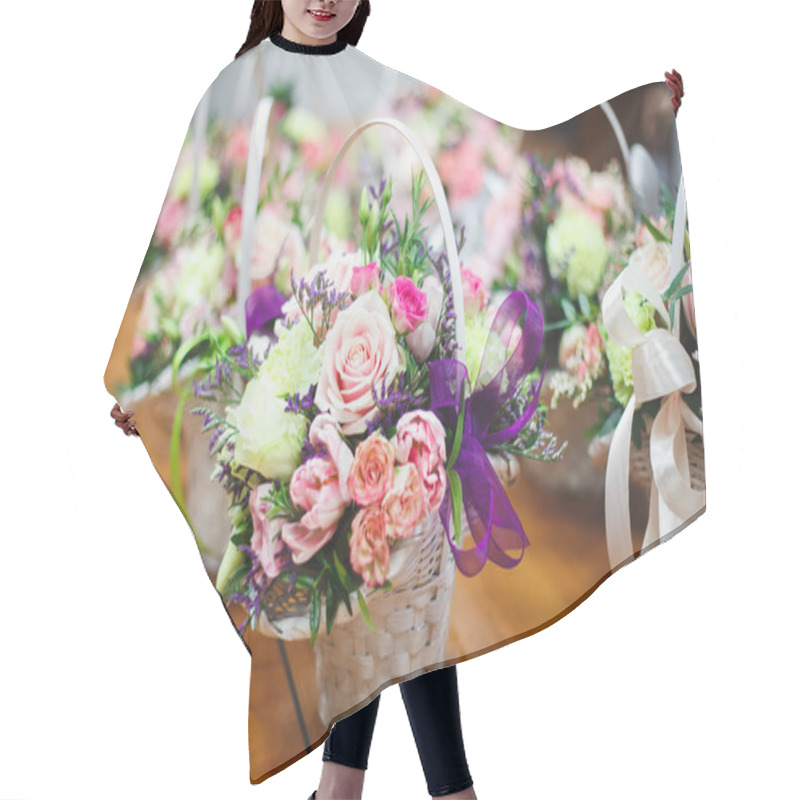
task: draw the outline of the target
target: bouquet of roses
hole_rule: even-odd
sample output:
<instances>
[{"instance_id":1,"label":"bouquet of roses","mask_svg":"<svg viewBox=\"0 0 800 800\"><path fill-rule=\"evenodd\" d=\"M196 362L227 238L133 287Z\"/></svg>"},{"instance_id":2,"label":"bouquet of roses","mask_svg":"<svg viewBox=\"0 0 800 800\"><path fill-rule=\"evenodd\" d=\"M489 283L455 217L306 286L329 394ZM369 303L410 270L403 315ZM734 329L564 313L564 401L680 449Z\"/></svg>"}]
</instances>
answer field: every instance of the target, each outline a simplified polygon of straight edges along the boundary
<instances>
[{"instance_id":1,"label":"bouquet of roses","mask_svg":"<svg viewBox=\"0 0 800 800\"><path fill-rule=\"evenodd\" d=\"M633 234L634 215L627 188L617 162L612 160L602 172L592 171L584 159L572 156L552 160L548 166L535 156L529 154L518 261L510 269L506 280L515 282L541 305L547 324L546 349L553 355L561 351L559 361L564 365L563 349L574 348L575 329L568 335L564 332L578 323L590 325L599 313L599 302L605 289L624 266L625 250ZM590 357L597 338L595 329L588 330L586 369L579 377L579 403L585 399L599 373L600 361Z\"/></svg>"},{"instance_id":2,"label":"bouquet of roses","mask_svg":"<svg viewBox=\"0 0 800 800\"><path fill-rule=\"evenodd\" d=\"M519 291L493 305L485 288L465 282L466 366L456 359L454 294L447 254L430 249L421 218L432 201L422 201L423 174L412 182L413 209L402 222L391 209L391 181L363 191L359 208L360 236L292 280L293 293L265 346L257 347L240 333L236 346L217 351L215 368L195 386L195 395L224 404L224 414L200 406L217 466L215 475L230 495L231 540L217 576L217 587L227 603L241 603L247 613L242 630L306 608L313 646L324 614L329 634L341 604L353 615L353 597L368 624L372 625L363 589L391 588L392 557L430 515L439 515L458 565L468 574L476 574L488 556L507 567L515 563L505 550L529 543L489 459L490 452L553 460L563 451L545 426L544 407L538 402L543 372L536 367L543 327L539 309ZM471 551L461 550L468 531L478 545Z\"/></svg>"},{"instance_id":3,"label":"bouquet of roses","mask_svg":"<svg viewBox=\"0 0 800 800\"><path fill-rule=\"evenodd\" d=\"M646 276L667 312L669 323L665 321L654 304L636 290L625 291L622 298L627 315L641 333L664 327L679 330L679 342L691 359L694 375L695 389L682 395L692 413L702 420L701 390L693 293L688 224L685 231L680 264L674 275L670 270L671 246L676 215L675 203L666 186L662 186L663 213L649 218L643 217L636 230L632 245L626 256L625 270L633 268ZM597 422L585 432L586 437L607 442L617 425L633 393L633 348L617 342L609 334L602 320L601 314L586 324L578 322L565 332L563 341L569 339L571 348L562 348L566 376L554 386L554 395L575 395L583 372L589 369L588 361L601 364L594 392L599 401ZM632 426L632 440L636 448L642 448L642 439L649 421L653 421L661 406L661 398L637 403Z\"/></svg>"}]
</instances>

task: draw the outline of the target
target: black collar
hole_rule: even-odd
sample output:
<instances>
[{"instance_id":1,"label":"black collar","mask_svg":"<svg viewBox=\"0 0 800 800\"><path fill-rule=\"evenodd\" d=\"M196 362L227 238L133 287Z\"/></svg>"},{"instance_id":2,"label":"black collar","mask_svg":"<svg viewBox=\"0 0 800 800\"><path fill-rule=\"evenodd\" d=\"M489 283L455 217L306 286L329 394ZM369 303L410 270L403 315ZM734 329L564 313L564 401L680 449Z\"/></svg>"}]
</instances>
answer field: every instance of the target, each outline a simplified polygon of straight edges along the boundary
<instances>
[{"instance_id":1,"label":"black collar","mask_svg":"<svg viewBox=\"0 0 800 800\"><path fill-rule=\"evenodd\" d=\"M270 36L270 41L278 47L291 52L313 55L328 55L338 53L342 51L347 47L348 43L346 39L340 38L333 42L328 44L314 45L301 44L285 38L281 33L275 33Z\"/></svg>"}]
</instances>

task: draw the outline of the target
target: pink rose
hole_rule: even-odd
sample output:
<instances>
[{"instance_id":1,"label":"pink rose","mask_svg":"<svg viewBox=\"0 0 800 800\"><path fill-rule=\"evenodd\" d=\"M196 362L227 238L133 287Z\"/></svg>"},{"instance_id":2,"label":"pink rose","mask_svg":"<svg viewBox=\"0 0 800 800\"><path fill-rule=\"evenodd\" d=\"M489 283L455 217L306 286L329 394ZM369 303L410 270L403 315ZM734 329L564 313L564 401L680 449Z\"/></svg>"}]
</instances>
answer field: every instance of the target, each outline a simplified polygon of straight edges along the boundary
<instances>
[{"instance_id":1,"label":"pink rose","mask_svg":"<svg viewBox=\"0 0 800 800\"><path fill-rule=\"evenodd\" d=\"M395 474L392 488L386 493L381 504L387 536L391 538L406 538L412 535L414 528L426 513L426 505L423 484L417 467L412 464L405 464L395 468Z\"/></svg>"},{"instance_id":2,"label":"pink rose","mask_svg":"<svg viewBox=\"0 0 800 800\"><path fill-rule=\"evenodd\" d=\"M354 267L352 271L352 278L350 288L354 296L358 297L371 290L380 290L380 271L377 262L374 261L367 265Z\"/></svg>"},{"instance_id":3,"label":"pink rose","mask_svg":"<svg viewBox=\"0 0 800 800\"><path fill-rule=\"evenodd\" d=\"M227 162L231 162L237 165L246 167L250 149L250 130L248 126L242 123L238 123L232 130L230 135L225 143L223 160Z\"/></svg>"},{"instance_id":4,"label":"pink rose","mask_svg":"<svg viewBox=\"0 0 800 800\"><path fill-rule=\"evenodd\" d=\"M323 411L329 411L340 424L345 435L360 434L366 431L368 420L374 417L377 410L372 388L379 389L384 381L387 387L392 383L400 370L400 357L395 337L395 331L385 304L376 291L371 291L356 300L337 316L336 320L321 346L322 369L315 397L316 405Z\"/></svg>"},{"instance_id":5,"label":"pink rose","mask_svg":"<svg viewBox=\"0 0 800 800\"><path fill-rule=\"evenodd\" d=\"M173 242L185 220L186 216L186 205L184 201L168 200L164 202L155 227L155 238L161 245L170 246Z\"/></svg>"},{"instance_id":6,"label":"pink rose","mask_svg":"<svg viewBox=\"0 0 800 800\"><path fill-rule=\"evenodd\" d=\"M446 483L446 456L445 431L437 416L429 410L419 410L405 413L397 422L397 432L392 441L395 447L397 461L399 465L412 464L417 468L422 484L425 503L425 513L437 512L444 498Z\"/></svg>"},{"instance_id":7,"label":"pink rose","mask_svg":"<svg viewBox=\"0 0 800 800\"><path fill-rule=\"evenodd\" d=\"M398 276L389 287L389 300L391 304L392 314L397 332L403 334L414 330L426 319L427 311L427 299L425 293L415 285L411 279L405 276Z\"/></svg>"},{"instance_id":8,"label":"pink rose","mask_svg":"<svg viewBox=\"0 0 800 800\"><path fill-rule=\"evenodd\" d=\"M222 227L222 231L226 252L231 254L235 253L240 241L242 226L242 210L241 206L235 205L230 209Z\"/></svg>"},{"instance_id":9,"label":"pink rose","mask_svg":"<svg viewBox=\"0 0 800 800\"><path fill-rule=\"evenodd\" d=\"M268 578L272 579L278 576L289 560L290 554L281 536L281 529L286 520L278 517L270 518L273 506L267 496L272 484L264 483L249 492L249 507L253 523L253 531L251 546L255 553Z\"/></svg>"},{"instance_id":10,"label":"pink rose","mask_svg":"<svg viewBox=\"0 0 800 800\"><path fill-rule=\"evenodd\" d=\"M412 354L418 362L422 363L428 358L434 346L436 334L443 304L443 289L439 280L433 276L428 276L423 280L422 289L425 293L427 302L427 312L425 320L414 330L407 334L406 341Z\"/></svg>"},{"instance_id":11,"label":"pink rose","mask_svg":"<svg viewBox=\"0 0 800 800\"><path fill-rule=\"evenodd\" d=\"M387 541L382 512L378 506L374 505L359 510L353 521L350 542L350 561L354 570L360 574L368 586L383 585L386 581L390 566L390 549Z\"/></svg>"},{"instance_id":12,"label":"pink rose","mask_svg":"<svg viewBox=\"0 0 800 800\"><path fill-rule=\"evenodd\" d=\"M305 563L332 538L347 503L342 495L337 468L332 459L328 457L313 457L300 466L293 474L290 483L290 496L294 504L305 511L299 522L284 525L282 533L284 540L292 552L293 561L297 564Z\"/></svg>"},{"instance_id":13,"label":"pink rose","mask_svg":"<svg viewBox=\"0 0 800 800\"><path fill-rule=\"evenodd\" d=\"M437 166L440 176L448 191L448 198L453 206L478 194L484 186L485 167L483 163L483 152L477 143L468 138L463 138L456 146L447 148L441 151L438 157Z\"/></svg>"},{"instance_id":14,"label":"pink rose","mask_svg":"<svg viewBox=\"0 0 800 800\"><path fill-rule=\"evenodd\" d=\"M481 279L469 269L462 267L461 271L465 313L472 315L478 314L486 308L488 304L489 297Z\"/></svg>"},{"instance_id":15,"label":"pink rose","mask_svg":"<svg viewBox=\"0 0 800 800\"><path fill-rule=\"evenodd\" d=\"M379 431L375 431L365 440L359 443L356 449L354 461L347 480L347 485L353 500L361 506L367 506L381 501L388 490L392 487L394 475L395 447Z\"/></svg>"}]
</instances>

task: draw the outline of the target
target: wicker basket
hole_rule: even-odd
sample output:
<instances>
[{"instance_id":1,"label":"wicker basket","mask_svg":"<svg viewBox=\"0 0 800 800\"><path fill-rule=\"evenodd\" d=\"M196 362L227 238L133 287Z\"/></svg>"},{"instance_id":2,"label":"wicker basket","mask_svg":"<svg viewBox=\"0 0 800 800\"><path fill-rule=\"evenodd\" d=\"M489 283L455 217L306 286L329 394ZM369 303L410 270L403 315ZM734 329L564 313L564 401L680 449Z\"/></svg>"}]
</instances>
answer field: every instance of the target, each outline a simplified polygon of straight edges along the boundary
<instances>
[{"instance_id":1,"label":"wicker basket","mask_svg":"<svg viewBox=\"0 0 800 800\"><path fill-rule=\"evenodd\" d=\"M315 641L316 672L319 691L319 715L324 724L349 711L393 680L402 679L419 670L442 664L448 637L450 606L455 577L455 560L437 510L417 526L412 536L392 545L388 588L372 587L361 589L376 631L371 630L362 616L355 591L349 596L353 615L340 603L329 635L323 602L321 606L319 632ZM324 207L336 170L347 149L363 131L374 125L386 125L401 133L418 154L430 181L443 226L449 264L460 264L455 234L443 187L432 160L417 136L398 119L376 118L357 126L344 141L330 165L315 208L309 247L309 265L314 265L319 250ZM310 638L308 594L298 591L292 597L265 597L266 612L262 609L258 622L259 633L286 640ZM455 330L456 357L464 363L465 327L460 270L451 271L456 323ZM243 244L253 216L259 167L257 157L248 168L243 209ZM520 472L516 458L491 457L499 478L508 485ZM240 298L246 297L250 287L249 268L249 247L245 247L240 272ZM253 133L254 137L268 136L269 106L265 104Z\"/></svg>"},{"instance_id":2,"label":"wicker basket","mask_svg":"<svg viewBox=\"0 0 800 800\"><path fill-rule=\"evenodd\" d=\"M631 441L629 469L630 481L635 485L646 491L651 487L653 474L650 456L650 435L653 422L652 418L647 418L645 425L645 432L642 437L642 448L637 448ZM687 431L687 449L691 486L695 490L705 490L705 474L704 445L702 436L691 431ZM605 472L611 440L613 435L613 431L601 438L594 437L589 448L589 453L595 466Z\"/></svg>"}]
</instances>

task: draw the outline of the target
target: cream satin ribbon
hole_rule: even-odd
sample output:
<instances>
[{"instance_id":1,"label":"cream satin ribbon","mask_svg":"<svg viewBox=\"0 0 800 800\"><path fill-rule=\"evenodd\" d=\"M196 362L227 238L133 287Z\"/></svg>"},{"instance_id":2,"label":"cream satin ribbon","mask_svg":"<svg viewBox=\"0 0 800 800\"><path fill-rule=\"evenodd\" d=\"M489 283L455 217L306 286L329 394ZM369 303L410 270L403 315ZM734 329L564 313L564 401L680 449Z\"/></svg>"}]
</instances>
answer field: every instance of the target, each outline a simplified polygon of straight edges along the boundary
<instances>
[{"instance_id":1,"label":"cream satin ribbon","mask_svg":"<svg viewBox=\"0 0 800 800\"><path fill-rule=\"evenodd\" d=\"M689 355L679 341L679 313L674 327L659 292L641 266L633 265L625 268L610 286L602 301L603 323L609 334L618 344L632 348L633 393L614 432L609 451L605 491L605 518L608 554L612 570L634 555L629 508L629 464L633 415L637 404L658 398L664 398L650 433L650 456L653 474L650 490L650 508L643 548L659 540L662 532L670 532L705 506L705 490L692 490L685 433L687 428L702 435L702 422L689 408L681 394L694 392L696 385L694 369ZM642 333L631 320L623 301L623 289L636 291L650 302L667 327ZM685 195L682 177L677 200L670 263L670 280L680 271L686 218Z\"/></svg>"}]
</instances>

